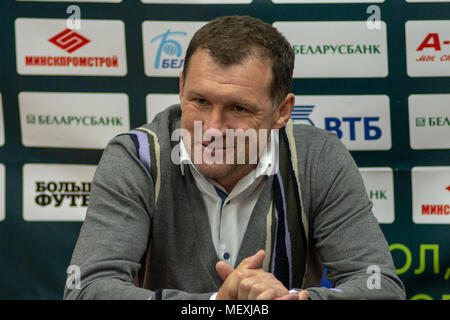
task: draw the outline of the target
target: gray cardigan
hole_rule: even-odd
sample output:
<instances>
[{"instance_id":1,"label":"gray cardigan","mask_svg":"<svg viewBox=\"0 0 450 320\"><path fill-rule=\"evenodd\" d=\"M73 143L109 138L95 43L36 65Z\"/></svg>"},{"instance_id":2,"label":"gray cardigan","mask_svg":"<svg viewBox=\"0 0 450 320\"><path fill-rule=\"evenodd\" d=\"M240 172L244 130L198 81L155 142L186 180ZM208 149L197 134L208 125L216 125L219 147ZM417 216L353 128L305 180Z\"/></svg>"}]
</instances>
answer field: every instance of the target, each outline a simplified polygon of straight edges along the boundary
<instances>
[{"instance_id":1,"label":"gray cardigan","mask_svg":"<svg viewBox=\"0 0 450 320\"><path fill-rule=\"evenodd\" d=\"M206 210L201 195L188 169L183 177L178 165L171 162L170 154L176 142L170 142L170 133L179 126L180 111L179 106L173 106L158 115L152 123L144 126L157 134L160 147L160 169L161 173L158 202L154 204L155 190L152 176L139 159L132 139L125 135L114 138L106 147L94 177L89 207L76 244L71 263L81 268L81 289L64 289L64 299L207 299L220 288L222 281L215 271L215 264L219 261L214 248ZM293 129L298 161L297 165L301 187L301 195L309 226L306 270L303 282L312 299L329 299L334 294L326 288L319 288L324 266L328 271L327 278L346 294L364 297L376 293L380 296L404 299L405 293L403 285L397 276L386 240L371 210L372 206L368 198L358 169L350 154L335 135L314 127L294 124ZM271 198L272 177L267 177L264 188L252 214L236 263L266 247L266 224ZM141 267L140 263L150 241L151 246L150 275L150 290L137 287L132 282ZM367 284L371 275L367 268L374 264L380 269L380 289L370 289Z\"/></svg>"}]
</instances>

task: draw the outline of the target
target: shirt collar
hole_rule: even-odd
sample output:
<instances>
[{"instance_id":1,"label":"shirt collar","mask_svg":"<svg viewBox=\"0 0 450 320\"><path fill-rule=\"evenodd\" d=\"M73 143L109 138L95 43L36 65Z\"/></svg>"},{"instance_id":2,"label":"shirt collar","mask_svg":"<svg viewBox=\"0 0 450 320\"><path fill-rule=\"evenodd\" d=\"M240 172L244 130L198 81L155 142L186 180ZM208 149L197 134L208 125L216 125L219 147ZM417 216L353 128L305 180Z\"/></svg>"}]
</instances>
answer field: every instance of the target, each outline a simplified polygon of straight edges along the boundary
<instances>
[{"instance_id":1,"label":"shirt collar","mask_svg":"<svg viewBox=\"0 0 450 320\"><path fill-rule=\"evenodd\" d=\"M191 165L196 169L195 166L192 165L192 163L190 156L185 147L184 143L182 139L180 139L180 167L182 175L184 176L185 172L185 165Z\"/></svg>"}]
</instances>

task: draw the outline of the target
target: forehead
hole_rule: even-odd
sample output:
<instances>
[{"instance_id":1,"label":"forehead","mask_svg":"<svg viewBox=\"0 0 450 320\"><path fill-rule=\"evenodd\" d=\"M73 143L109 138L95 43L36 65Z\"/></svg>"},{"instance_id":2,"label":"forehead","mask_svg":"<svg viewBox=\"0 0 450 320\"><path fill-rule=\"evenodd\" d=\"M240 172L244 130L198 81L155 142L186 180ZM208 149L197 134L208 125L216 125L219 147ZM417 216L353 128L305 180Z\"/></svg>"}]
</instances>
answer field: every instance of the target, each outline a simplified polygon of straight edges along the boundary
<instances>
[{"instance_id":1,"label":"forehead","mask_svg":"<svg viewBox=\"0 0 450 320\"><path fill-rule=\"evenodd\" d=\"M210 55L207 49L198 49L192 56L188 68L187 73L184 78L184 84L188 89L199 86L214 87L229 91L234 90L245 92L249 91L257 95L269 96L272 76L271 64L268 59L264 59L256 55L252 55L244 59L241 63L224 66L216 62Z\"/></svg>"}]
</instances>

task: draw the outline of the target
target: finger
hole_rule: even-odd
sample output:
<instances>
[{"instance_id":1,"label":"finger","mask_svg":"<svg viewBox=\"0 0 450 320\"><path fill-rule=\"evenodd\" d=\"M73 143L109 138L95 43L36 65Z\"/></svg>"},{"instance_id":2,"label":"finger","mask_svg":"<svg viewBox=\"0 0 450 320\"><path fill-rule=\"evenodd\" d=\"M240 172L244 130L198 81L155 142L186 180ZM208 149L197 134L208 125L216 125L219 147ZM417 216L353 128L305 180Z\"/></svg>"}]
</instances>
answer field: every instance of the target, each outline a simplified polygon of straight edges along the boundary
<instances>
[{"instance_id":1,"label":"finger","mask_svg":"<svg viewBox=\"0 0 450 320\"><path fill-rule=\"evenodd\" d=\"M230 273L220 288L216 297L217 300L236 300L238 296L238 291L239 285L243 277L239 270L234 270L234 271Z\"/></svg>"},{"instance_id":2,"label":"finger","mask_svg":"<svg viewBox=\"0 0 450 320\"><path fill-rule=\"evenodd\" d=\"M241 269L235 271L242 274L241 279L242 279L238 289L238 298L246 300L253 300L257 298L264 290L271 289L274 293L274 298L280 297L288 294L288 290L284 286L273 274L267 272L262 269Z\"/></svg>"},{"instance_id":3,"label":"finger","mask_svg":"<svg viewBox=\"0 0 450 320\"><path fill-rule=\"evenodd\" d=\"M248 294L248 300L256 300L258 296L268 288L264 283L255 283L252 287Z\"/></svg>"},{"instance_id":4,"label":"finger","mask_svg":"<svg viewBox=\"0 0 450 320\"><path fill-rule=\"evenodd\" d=\"M242 268L246 268L253 269L258 268L261 266L265 256L265 251L263 250L259 250L255 255L248 257L243 260L242 261L237 268L241 269Z\"/></svg>"},{"instance_id":5,"label":"finger","mask_svg":"<svg viewBox=\"0 0 450 320\"><path fill-rule=\"evenodd\" d=\"M287 289L282 286L277 286L277 284L272 281L268 282L263 278L259 277L241 278L241 282L239 283L238 294L238 300L255 300L262 293L267 290L273 291L274 296L281 296L288 293Z\"/></svg>"},{"instance_id":6,"label":"finger","mask_svg":"<svg viewBox=\"0 0 450 320\"><path fill-rule=\"evenodd\" d=\"M306 290L302 290L299 294L299 300L309 300L309 292Z\"/></svg>"},{"instance_id":7,"label":"finger","mask_svg":"<svg viewBox=\"0 0 450 320\"><path fill-rule=\"evenodd\" d=\"M278 297L288 293L288 291L272 274L265 271L261 269L244 269L242 272L245 277L241 284L241 286L247 285L244 292L248 292L248 300L254 300L264 291L268 289L272 289ZM238 289L241 290L241 287Z\"/></svg>"},{"instance_id":8,"label":"finger","mask_svg":"<svg viewBox=\"0 0 450 320\"><path fill-rule=\"evenodd\" d=\"M235 270L228 278L227 280L228 284L228 289L229 295L232 300L234 300L238 299L239 289L240 284L241 282L244 278L242 274L239 270Z\"/></svg>"},{"instance_id":9,"label":"finger","mask_svg":"<svg viewBox=\"0 0 450 320\"><path fill-rule=\"evenodd\" d=\"M264 291L256 297L256 300L272 300L276 298L275 291L272 289L270 288Z\"/></svg>"},{"instance_id":10,"label":"finger","mask_svg":"<svg viewBox=\"0 0 450 320\"><path fill-rule=\"evenodd\" d=\"M219 275L224 282L228 277L234 270L229 264L223 261L219 261L216 265L216 270Z\"/></svg>"},{"instance_id":11,"label":"finger","mask_svg":"<svg viewBox=\"0 0 450 320\"><path fill-rule=\"evenodd\" d=\"M269 273L262 269L252 269L240 268L236 268L236 270L239 270L243 277L246 278L259 277L264 279L269 278L274 278L274 276L270 273Z\"/></svg>"},{"instance_id":12,"label":"finger","mask_svg":"<svg viewBox=\"0 0 450 320\"><path fill-rule=\"evenodd\" d=\"M299 294L295 293L290 293L288 294L275 299L276 300L299 300Z\"/></svg>"},{"instance_id":13,"label":"finger","mask_svg":"<svg viewBox=\"0 0 450 320\"><path fill-rule=\"evenodd\" d=\"M256 287L260 286L261 285L256 283L257 279L253 278L243 278L239 284L238 293L238 300L249 300L253 298L250 295L255 288Z\"/></svg>"}]
</instances>

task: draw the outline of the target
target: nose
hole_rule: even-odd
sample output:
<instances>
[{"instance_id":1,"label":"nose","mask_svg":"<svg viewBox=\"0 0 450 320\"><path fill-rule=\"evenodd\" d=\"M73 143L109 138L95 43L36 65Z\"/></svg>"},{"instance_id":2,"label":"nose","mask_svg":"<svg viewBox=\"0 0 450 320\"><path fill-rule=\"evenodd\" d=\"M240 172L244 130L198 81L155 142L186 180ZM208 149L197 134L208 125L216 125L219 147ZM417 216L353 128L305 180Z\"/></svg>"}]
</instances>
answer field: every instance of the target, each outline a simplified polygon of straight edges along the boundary
<instances>
[{"instance_id":1,"label":"nose","mask_svg":"<svg viewBox=\"0 0 450 320\"><path fill-rule=\"evenodd\" d=\"M226 130L228 127L226 123L227 119L226 120L226 115L222 107L217 106L213 106L208 113L204 119L205 122L203 128L203 144L207 144L212 143L220 144L223 146L226 142Z\"/></svg>"},{"instance_id":2,"label":"nose","mask_svg":"<svg viewBox=\"0 0 450 320\"><path fill-rule=\"evenodd\" d=\"M204 130L217 130L221 132L223 136L225 136L226 130L228 127L226 123L226 116L223 109L219 107L213 107L206 117L204 125Z\"/></svg>"}]
</instances>

